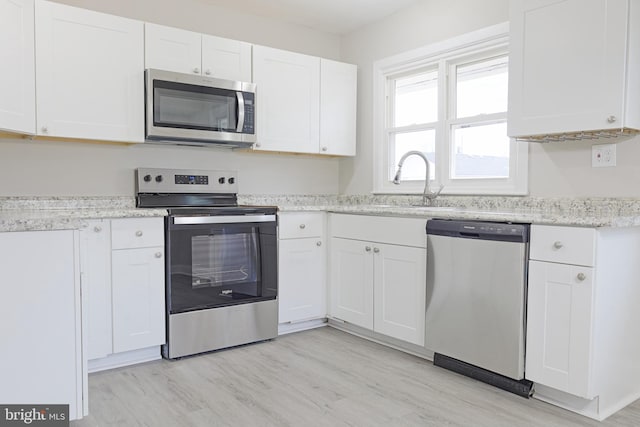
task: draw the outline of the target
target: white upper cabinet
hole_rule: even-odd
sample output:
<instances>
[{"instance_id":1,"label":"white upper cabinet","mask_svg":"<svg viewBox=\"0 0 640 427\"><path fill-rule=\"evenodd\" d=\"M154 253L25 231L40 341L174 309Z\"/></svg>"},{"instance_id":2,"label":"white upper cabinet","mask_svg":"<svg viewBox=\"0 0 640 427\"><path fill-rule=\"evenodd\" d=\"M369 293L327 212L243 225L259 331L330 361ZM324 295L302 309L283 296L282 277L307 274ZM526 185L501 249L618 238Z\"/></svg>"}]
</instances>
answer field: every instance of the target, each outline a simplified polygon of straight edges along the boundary
<instances>
[{"instance_id":1,"label":"white upper cabinet","mask_svg":"<svg viewBox=\"0 0 640 427\"><path fill-rule=\"evenodd\" d=\"M508 134L513 137L569 133L600 130L640 129L640 71L640 40L637 35L640 21L640 6L628 0L510 0L510 41Z\"/></svg>"},{"instance_id":2,"label":"white upper cabinet","mask_svg":"<svg viewBox=\"0 0 640 427\"><path fill-rule=\"evenodd\" d=\"M201 74L201 34L185 30L148 23L145 23L145 68L150 68L185 73Z\"/></svg>"},{"instance_id":3,"label":"white upper cabinet","mask_svg":"<svg viewBox=\"0 0 640 427\"><path fill-rule=\"evenodd\" d=\"M34 0L0 0L0 40L5 41L0 44L0 56L4 64L0 69L0 122L0 130L31 134L35 134L35 76L34 53Z\"/></svg>"},{"instance_id":4,"label":"white upper cabinet","mask_svg":"<svg viewBox=\"0 0 640 427\"><path fill-rule=\"evenodd\" d=\"M258 87L257 142L254 148L258 150L317 154L348 155L355 155L355 149L357 70L356 66L291 52L260 46L254 46L253 57L253 78Z\"/></svg>"},{"instance_id":5,"label":"white upper cabinet","mask_svg":"<svg viewBox=\"0 0 640 427\"><path fill-rule=\"evenodd\" d=\"M142 22L45 1L36 1L36 43L37 135L72 138L129 142L144 142L144 42Z\"/></svg>"},{"instance_id":6,"label":"white upper cabinet","mask_svg":"<svg viewBox=\"0 0 640 427\"><path fill-rule=\"evenodd\" d=\"M225 79L246 82L252 82L252 69L251 65L252 51L252 45L248 43L207 35L202 35L202 67L204 75Z\"/></svg>"},{"instance_id":7,"label":"white upper cabinet","mask_svg":"<svg viewBox=\"0 0 640 427\"><path fill-rule=\"evenodd\" d=\"M251 82L251 44L247 43L154 24L145 23L145 67L178 72L202 75L231 80Z\"/></svg>"},{"instance_id":8,"label":"white upper cabinet","mask_svg":"<svg viewBox=\"0 0 640 427\"><path fill-rule=\"evenodd\" d=\"M321 59L320 124L320 153L325 154L352 156L356 155L356 115L357 93L357 66L325 59Z\"/></svg>"},{"instance_id":9,"label":"white upper cabinet","mask_svg":"<svg viewBox=\"0 0 640 427\"><path fill-rule=\"evenodd\" d=\"M258 89L257 98L257 141L255 148L260 150L307 153L318 153L319 141L320 75L320 58L261 46L254 46L253 59L253 77Z\"/></svg>"}]
</instances>

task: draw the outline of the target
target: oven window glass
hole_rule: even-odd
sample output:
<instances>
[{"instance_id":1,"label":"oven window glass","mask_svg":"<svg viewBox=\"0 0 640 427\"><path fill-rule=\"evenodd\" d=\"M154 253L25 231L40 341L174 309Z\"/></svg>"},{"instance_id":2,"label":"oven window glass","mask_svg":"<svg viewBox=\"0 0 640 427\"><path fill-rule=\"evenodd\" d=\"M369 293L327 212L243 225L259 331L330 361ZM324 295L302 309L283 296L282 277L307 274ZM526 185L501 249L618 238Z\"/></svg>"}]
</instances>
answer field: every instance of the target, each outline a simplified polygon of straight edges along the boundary
<instances>
[{"instance_id":1,"label":"oven window glass","mask_svg":"<svg viewBox=\"0 0 640 427\"><path fill-rule=\"evenodd\" d=\"M154 126L216 131L235 131L237 127L237 99L235 91L162 81L154 81L154 111L153 118Z\"/></svg>"},{"instance_id":2,"label":"oven window glass","mask_svg":"<svg viewBox=\"0 0 640 427\"><path fill-rule=\"evenodd\" d=\"M232 235L218 235L194 236L191 240L192 266L192 288L209 287L221 287L222 295L229 295L235 292L250 296L258 296L257 281L259 265L257 261L258 252L255 234L236 234Z\"/></svg>"},{"instance_id":3,"label":"oven window glass","mask_svg":"<svg viewBox=\"0 0 640 427\"><path fill-rule=\"evenodd\" d=\"M276 298L277 293L277 244L275 223L266 224L172 225L168 231L168 264L167 279L169 312L176 313Z\"/></svg>"}]
</instances>

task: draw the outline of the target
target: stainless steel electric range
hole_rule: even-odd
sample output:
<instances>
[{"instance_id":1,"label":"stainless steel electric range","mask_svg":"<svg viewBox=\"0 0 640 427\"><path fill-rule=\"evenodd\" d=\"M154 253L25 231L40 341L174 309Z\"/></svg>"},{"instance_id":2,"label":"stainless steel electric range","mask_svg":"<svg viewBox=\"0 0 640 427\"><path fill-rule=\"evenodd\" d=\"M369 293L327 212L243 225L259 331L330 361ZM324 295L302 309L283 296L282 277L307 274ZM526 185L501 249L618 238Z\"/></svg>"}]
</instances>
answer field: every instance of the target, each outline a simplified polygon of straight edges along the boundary
<instances>
[{"instance_id":1,"label":"stainless steel electric range","mask_svg":"<svg viewBox=\"0 0 640 427\"><path fill-rule=\"evenodd\" d=\"M172 359L273 338L277 336L278 310L277 291L277 207L238 206L237 199L238 182L236 171L183 170L139 168L136 172L137 207L142 208L168 208L168 215L165 220L167 341L162 350L163 357Z\"/></svg>"}]
</instances>

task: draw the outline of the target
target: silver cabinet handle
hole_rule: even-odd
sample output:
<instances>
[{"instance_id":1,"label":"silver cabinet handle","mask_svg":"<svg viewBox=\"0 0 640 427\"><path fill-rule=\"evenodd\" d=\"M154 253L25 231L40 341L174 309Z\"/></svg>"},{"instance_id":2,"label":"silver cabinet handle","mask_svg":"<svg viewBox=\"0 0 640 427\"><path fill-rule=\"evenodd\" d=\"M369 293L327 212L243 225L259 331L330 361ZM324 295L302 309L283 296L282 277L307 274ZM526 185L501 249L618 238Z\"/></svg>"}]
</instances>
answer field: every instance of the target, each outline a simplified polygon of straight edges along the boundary
<instances>
[{"instance_id":1,"label":"silver cabinet handle","mask_svg":"<svg viewBox=\"0 0 640 427\"><path fill-rule=\"evenodd\" d=\"M553 247L556 249L561 249L563 247L563 243L560 241L556 241L555 243L554 241Z\"/></svg>"},{"instance_id":2,"label":"silver cabinet handle","mask_svg":"<svg viewBox=\"0 0 640 427\"><path fill-rule=\"evenodd\" d=\"M306 227L306 225L304 224L300 224L299 227L301 229L305 229Z\"/></svg>"},{"instance_id":3,"label":"silver cabinet handle","mask_svg":"<svg viewBox=\"0 0 640 427\"><path fill-rule=\"evenodd\" d=\"M42 133L48 133L48 127L46 126L42 126L41 129Z\"/></svg>"},{"instance_id":4,"label":"silver cabinet handle","mask_svg":"<svg viewBox=\"0 0 640 427\"><path fill-rule=\"evenodd\" d=\"M323 242L319 241L315 244L319 247L323 244L321 243Z\"/></svg>"},{"instance_id":5,"label":"silver cabinet handle","mask_svg":"<svg viewBox=\"0 0 640 427\"><path fill-rule=\"evenodd\" d=\"M613 115L607 117L607 122L610 123L615 123L617 121L617 117Z\"/></svg>"},{"instance_id":6,"label":"silver cabinet handle","mask_svg":"<svg viewBox=\"0 0 640 427\"><path fill-rule=\"evenodd\" d=\"M94 232L98 233L102 231L102 227L98 226L95 226L94 228Z\"/></svg>"},{"instance_id":7,"label":"silver cabinet handle","mask_svg":"<svg viewBox=\"0 0 640 427\"><path fill-rule=\"evenodd\" d=\"M211 75L211 71L212 70L208 69L205 71L205 75Z\"/></svg>"},{"instance_id":8,"label":"silver cabinet handle","mask_svg":"<svg viewBox=\"0 0 640 427\"><path fill-rule=\"evenodd\" d=\"M379 253L380 251L380 249L376 247L373 249L374 253Z\"/></svg>"},{"instance_id":9,"label":"silver cabinet handle","mask_svg":"<svg viewBox=\"0 0 640 427\"><path fill-rule=\"evenodd\" d=\"M578 273L577 276L576 275L578 281L584 281L586 279L586 275L583 273Z\"/></svg>"},{"instance_id":10,"label":"silver cabinet handle","mask_svg":"<svg viewBox=\"0 0 640 427\"><path fill-rule=\"evenodd\" d=\"M162 252L156 252L155 255L156 258L161 258L162 256Z\"/></svg>"},{"instance_id":11,"label":"silver cabinet handle","mask_svg":"<svg viewBox=\"0 0 640 427\"><path fill-rule=\"evenodd\" d=\"M257 148L261 147L261 143L256 143L255 146Z\"/></svg>"},{"instance_id":12,"label":"silver cabinet handle","mask_svg":"<svg viewBox=\"0 0 640 427\"><path fill-rule=\"evenodd\" d=\"M143 234L143 232L139 230L138 231L137 230L135 234L137 237L141 237Z\"/></svg>"},{"instance_id":13,"label":"silver cabinet handle","mask_svg":"<svg viewBox=\"0 0 640 427\"><path fill-rule=\"evenodd\" d=\"M324 148L323 146L321 150L324 152L326 152L328 149L329 148L325 146Z\"/></svg>"},{"instance_id":14,"label":"silver cabinet handle","mask_svg":"<svg viewBox=\"0 0 640 427\"><path fill-rule=\"evenodd\" d=\"M366 246L365 249L366 252L370 252L371 251L371 247L370 246Z\"/></svg>"},{"instance_id":15,"label":"silver cabinet handle","mask_svg":"<svg viewBox=\"0 0 640 427\"><path fill-rule=\"evenodd\" d=\"M197 67L192 70L194 74L200 74L200 69Z\"/></svg>"}]
</instances>

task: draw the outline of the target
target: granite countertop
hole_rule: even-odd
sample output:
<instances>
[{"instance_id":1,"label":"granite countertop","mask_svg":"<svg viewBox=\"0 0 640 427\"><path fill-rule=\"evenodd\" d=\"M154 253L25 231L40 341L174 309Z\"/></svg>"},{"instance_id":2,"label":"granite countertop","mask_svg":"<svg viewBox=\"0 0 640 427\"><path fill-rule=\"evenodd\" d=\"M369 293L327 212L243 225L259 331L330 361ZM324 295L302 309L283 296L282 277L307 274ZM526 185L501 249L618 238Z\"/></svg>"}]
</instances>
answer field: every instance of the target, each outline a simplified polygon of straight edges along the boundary
<instances>
[{"instance_id":1,"label":"granite countertop","mask_svg":"<svg viewBox=\"0 0 640 427\"><path fill-rule=\"evenodd\" d=\"M277 204L282 212L311 211L321 211L373 215L386 215L427 218L444 218L559 225L593 227L623 227L640 226L640 200L628 198L547 198L513 197L443 196L436 199L437 206L418 206L421 196L340 196L323 199L317 196L308 196L306 204L299 199L259 197L257 196L246 201L258 204Z\"/></svg>"},{"instance_id":2,"label":"granite countertop","mask_svg":"<svg viewBox=\"0 0 640 427\"><path fill-rule=\"evenodd\" d=\"M602 215L598 214L585 215L569 212L538 211L522 209L511 209L507 208L494 210L458 207L424 207L381 205L359 205L347 206L343 205L315 206L290 206L279 206L280 211L287 212L312 211L323 211L339 213L346 213L372 215L386 215L411 217L455 219L479 220L505 222L562 225L592 227L621 227L640 226L640 215L622 215L616 214Z\"/></svg>"},{"instance_id":3,"label":"granite countertop","mask_svg":"<svg viewBox=\"0 0 640 427\"><path fill-rule=\"evenodd\" d=\"M78 197L46 198L40 197L28 198L6 197L0 199L0 232L78 229L87 226L88 220L110 218L160 217L168 215L165 209L139 209L135 207L135 199L126 197Z\"/></svg>"},{"instance_id":4,"label":"granite countertop","mask_svg":"<svg viewBox=\"0 0 640 427\"><path fill-rule=\"evenodd\" d=\"M320 211L372 215L384 215L429 218L446 218L593 227L623 227L640 226L640 199L600 198L579 199L559 198L442 196L435 201L438 206L429 207L415 206L420 200L419 196L326 196L238 195L240 205L264 205L277 206L282 212ZM43 230L79 229L87 225L88 220L108 218L160 217L168 215L165 209L140 209L135 207L135 199L131 197L0 197L0 232Z\"/></svg>"}]
</instances>

